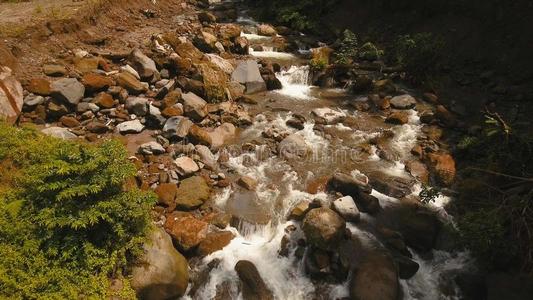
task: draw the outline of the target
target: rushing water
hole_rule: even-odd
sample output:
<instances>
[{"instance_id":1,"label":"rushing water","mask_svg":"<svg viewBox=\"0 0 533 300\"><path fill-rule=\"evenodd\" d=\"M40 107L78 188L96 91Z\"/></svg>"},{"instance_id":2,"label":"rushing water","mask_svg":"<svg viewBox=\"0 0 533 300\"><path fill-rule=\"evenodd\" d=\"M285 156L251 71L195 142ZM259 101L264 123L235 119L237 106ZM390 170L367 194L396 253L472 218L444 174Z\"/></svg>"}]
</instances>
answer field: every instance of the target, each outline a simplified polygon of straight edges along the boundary
<instances>
[{"instance_id":1,"label":"rushing water","mask_svg":"<svg viewBox=\"0 0 533 300\"><path fill-rule=\"evenodd\" d=\"M290 110L309 116L313 108L328 106L334 102L320 95L329 95L336 99L346 99L346 94L341 90L324 90L310 86L309 67L293 65L276 75L284 87L280 90L267 93L277 104L285 109L277 113L262 105L257 109L263 113L257 115L252 126L241 132L240 144L261 140L261 133L270 128L289 133L300 134L313 151L313 158L302 162L290 163L275 155L265 155L265 145L257 146L255 151L236 154L229 159L228 168L238 175L250 176L258 181L257 189L242 200L241 191L230 186L217 195L214 203L222 209L238 215L242 221L235 227L227 227L237 236L227 247L204 258L197 268L204 268L212 262L219 262L209 272L209 277L195 295L190 295L195 299L213 299L217 294L217 290L224 286L234 300L242 298L238 291L239 280L234 268L238 260L248 260L254 263L265 282L277 299L307 299L316 297L318 292L321 298L337 299L348 296L348 281L323 287L318 291L305 273L302 260L295 257L294 248L286 258L277 254L287 226L294 225L297 231L289 236L294 240L304 236L297 222L287 221L286 216L294 205L301 201L332 200L332 196L324 193L310 194L305 191L306 182L322 174L331 174L331 170L342 170L358 178L365 178L365 173L376 170L399 177L408 176L403 161L410 156L410 152L422 130L417 112L410 110L409 124L387 127L395 133L391 146L399 155L398 161L383 161L376 153L376 147L372 146L368 155L347 160L331 155L341 151L348 151L378 135L383 125L355 129L341 124L326 126L327 134L316 134L313 121L306 120L303 131L287 127L286 122L291 117ZM404 299L459 299L457 288L445 279L448 271L466 268L469 260L468 253L449 253L441 251L433 251L428 259L414 255L414 259L421 265L419 271L410 280L401 280ZM369 243L379 243L372 234L349 222L348 227L352 234ZM293 54L276 52L271 48L266 51L250 52L255 56L290 60L296 58ZM356 117L366 123L379 124L369 114L346 110L341 110L349 116ZM386 207L400 201L373 190L372 194L378 198L382 206ZM442 206L448 202L449 198L440 196L434 204L444 218L448 218ZM252 33L244 35L255 43L268 39ZM449 285L453 291L444 297L440 291L443 284ZM362 213L362 220L369 224L373 222L373 216ZM414 195L420 191L420 183L413 188ZM248 24L256 24L252 19L241 19Z\"/></svg>"}]
</instances>

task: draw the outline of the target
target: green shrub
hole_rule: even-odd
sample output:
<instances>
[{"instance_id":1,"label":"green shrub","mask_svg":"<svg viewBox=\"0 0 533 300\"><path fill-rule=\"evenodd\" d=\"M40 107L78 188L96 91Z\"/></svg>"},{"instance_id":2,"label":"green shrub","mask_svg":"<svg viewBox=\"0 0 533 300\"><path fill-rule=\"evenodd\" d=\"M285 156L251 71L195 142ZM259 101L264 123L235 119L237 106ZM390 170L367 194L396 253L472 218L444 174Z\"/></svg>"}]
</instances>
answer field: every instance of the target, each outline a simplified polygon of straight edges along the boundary
<instances>
[{"instance_id":1,"label":"green shrub","mask_svg":"<svg viewBox=\"0 0 533 300\"><path fill-rule=\"evenodd\" d=\"M327 66L328 65L325 59L311 59L310 62L310 68L315 71L319 71L324 70Z\"/></svg>"},{"instance_id":2,"label":"green shrub","mask_svg":"<svg viewBox=\"0 0 533 300\"><path fill-rule=\"evenodd\" d=\"M109 291L109 278L120 275L130 261L140 254L141 246L150 223L150 209L156 199L152 194L143 192L135 188L125 189L123 184L135 175L135 168L127 159L127 154L123 146L115 141L107 141L97 146L65 141L42 135L33 129L18 129L0 123L0 169L5 171L0 173L0 298L5 297L12 299L74 299L82 297L103 299ZM125 293L131 297L135 296L127 287Z\"/></svg>"},{"instance_id":3,"label":"green shrub","mask_svg":"<svg viewBox=\"0 0 533 300\"><path fill-rule=\"evenodd\" d=\"M355 34L346 28L343 32L341 37L339 41L340 46L339 47L334 54L334 59L335 63L339 64L344 65L352 63L357 56L358 50L358 40Z\"/></svg>"},{"instance_id":4,"label":"green shrub","mask_svg":"<svg viewBox=\"0 0 533 300\"><path fill-rule=\"evenodd\" d=\"M384 52L382 50L378 50L376 46L372 43L368 42L359 48L359 58L366 60L372 61L377 60L382 56L383 56Z\"/></svg>"},{"instance_id":5,"label":"green shrub","mask_svg":"<svg viewBox=\"0 0 533 300\"><path fill-rule=\"evenodd\" d=\"M425 80L436 72L440 65L442 57L442 51L444 44L443 40L434 36L430 33L420 33L412 35L403 35L398 38L391 50L391 59L392 61L401 65L406 69L407 73L415 79L421 81Z\"/></svg>"}]
</instances>

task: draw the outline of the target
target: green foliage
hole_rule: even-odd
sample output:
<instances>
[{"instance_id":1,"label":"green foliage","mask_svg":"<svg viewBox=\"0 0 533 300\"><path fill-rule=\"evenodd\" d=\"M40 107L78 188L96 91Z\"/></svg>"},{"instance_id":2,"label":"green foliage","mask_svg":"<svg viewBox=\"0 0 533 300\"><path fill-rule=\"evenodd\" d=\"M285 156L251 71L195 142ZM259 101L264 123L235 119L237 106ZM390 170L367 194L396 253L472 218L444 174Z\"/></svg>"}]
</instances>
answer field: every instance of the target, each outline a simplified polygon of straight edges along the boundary
<instances>
[{"instance_id":1,"label":"green foliage","mask_svg":"<svg viewBox=\"0 0 533 300\"><path fill-rule=\"evenodd\" d=\"M441 60L442 51L444 44L443 40L434 36L430 33L419 33L412 35L403 35L398 38L392 49L390 58L392 61L401 65L405 68L408 74L416 80L422 81L428 78L438 70Z\"/></svg>"},{"instance_id":2,"label":"green foliage","mask_svg":"<svg viewBox=\"0 0 533 300\"><path fill-rule=\"evenodd\" d=\"M344 65L352 63L357 56L358 50L358 40L355 34L346 28L343 32L341 37L339 41L340 46L339 47L334 54L334 59L335 63L339 64Z\"/></svg>"},{"instance_id":3,"label":"green foliage","mask_svg":"<svg viewBox=\"0 0 533 300\"><path fill-rule=\"evenodd\" d=\"M359 48L359 58L366 60L372 61L377 60L382 56L383 56L384 52L383 50L378 50L378 49L373 43L369 42L368 42Z\"/></svg>"},{"instance_id":4,"label":"green foliage","mask_svg":"<svg viewBox=\"0 0 533 300\"><path fill-rule=\"evenodd\" d=\"M154 195L135 189L124 190L123 184L135 174L135 168L128 160L124 147L115 141L108 141L96 146L64 141L43 135L31 129L17 129L0 123L0 165L10 167L11 172L0 172L0 298L23 299L75 299L83 296L91 298L104 298L109 292L109 277L119 275L132 259L140 254L141 246L150 223L149 211L155 200ZM128 296L134 297L130 290Z\"/></svg>"},{"instance_id":5,"label":"green foliage","mask_svg":"<svg viewBox=\"0 0 533 300\"><path fill-rule=\"evenodd\" d=\"M437 187L433 187L428 185L424 185L423 184L422 189L419 193L419 196L422 203L427 204L431 202L434 202L439 195L440 195L440 191Z\"/></svg>"},{"instance_id":6,"label":"green foliage","mask_svg":"<svg viewBox=\"0 0 533 300\"><path fill-rule=\"evenodd\" d=\"M328 65L325 59L316 58L318 59L314 59L310 60L310 68L315 71L319 71L324 70L327 66Z\"/></svg>"}]
</instances>

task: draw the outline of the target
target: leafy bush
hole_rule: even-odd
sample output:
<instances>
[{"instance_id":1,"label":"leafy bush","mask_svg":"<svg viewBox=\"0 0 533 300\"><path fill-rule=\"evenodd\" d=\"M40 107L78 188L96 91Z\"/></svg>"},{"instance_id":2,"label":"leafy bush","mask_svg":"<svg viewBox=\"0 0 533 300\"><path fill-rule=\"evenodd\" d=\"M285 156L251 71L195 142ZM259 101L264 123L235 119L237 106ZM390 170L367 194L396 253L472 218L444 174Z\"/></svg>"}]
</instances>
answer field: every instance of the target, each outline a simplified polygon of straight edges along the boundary
<instances>
[{"instance_id":1,"label":"leafy bush","mask_svg":"<svg viewBox=\"0 0 533 300\"><path fill-rule=\"evenodd\" d=\"M430 33L419 33L412 35L403 35L398 38L391 50L391 60L403 66L411 77L412 75L415 80L423 81L437 71L441 62L442 51L444 44L443 40L434 36Z\"/></svg>"},{"instance_id":2,"label":"leafy bush","mask_svg":"<svg viewBox=\"0 0 533 300\"><path fill-rule=\"evenodd\" d=\"M96 146L64 141L43 135L31 129L17 129L0 123L0 206L0 298L5 297L12 299L74 299L82 297L104 298L109 292L109 278L120 275L129 262L139 254L150 223L149 211L155 200L153 194L142 192L136 188L124 189L123 184L135 175L135 168L127 159L127 154L123 146L115 141L108 141ZM130 289L124 292L131 297L135 297Z\"/></svg>"},{"instance_id":3,"label":"leafy bush","mask_svg":"<svg viewBox=\"0 0 533 300\"><path fill-rule=\"evenodd\" d=\"M346 28L343 32L339 42L340 46L336 51L334 55L334 59L335 63L343 65L349 64L357 57L358 49L358 40L355 34Z\"/></svg>"},{"instance_id":4,"label":"leafy bush","mask_svg":"<svg viewBox=\"0 0 533 300\"><path fill-rule=\"evenodd\" d=\"M315 71L319 71L324 70L327 66L328 65L325 59L321 58L323 59L311 59L310 62L310 68Z\"/></svg>"}]
</instances>

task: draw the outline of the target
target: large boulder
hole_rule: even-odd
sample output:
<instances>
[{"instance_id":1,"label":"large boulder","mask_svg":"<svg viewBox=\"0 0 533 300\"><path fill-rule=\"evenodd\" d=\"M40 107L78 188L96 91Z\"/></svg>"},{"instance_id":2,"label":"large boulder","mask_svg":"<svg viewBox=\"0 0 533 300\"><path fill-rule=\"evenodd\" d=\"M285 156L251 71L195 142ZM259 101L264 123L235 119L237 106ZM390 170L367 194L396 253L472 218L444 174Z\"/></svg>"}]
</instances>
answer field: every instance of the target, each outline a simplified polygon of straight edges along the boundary
<instances>
[{"instance_id":1,"label":"large boulder","mask_svg":"<svg viewBox=\"0 0 533 300\"><path fill-rule=\"evenodd\" d=\"M5 119L9 122L14 122L18 117L21 111L23 104L24 100L23 95L23 90L21 85L11 73L11 71L9 68L0 66L0 119Z\"/></svg>"},{"instance_id":2,"label":"large boulder","mask_svg":"<svg viewBox=\"0 0 533 300\"><path fill-rule=\"evenodd\" d=\"M111 86L114 86L115 84L114 80L112 78L102 75L94 73L88 73L83 76L82 81L82 82L85 87L87 91L93 92L102 91L107 89Z\"/></svg>"},{"instance_id":3,"label":"large boulder","mask_svg":"<svg viewBox=\"0 0 533 300\"><path fill-rule=\"evenodd\" d=\"M430 167L439 182L440 183L446 185L451 185L455 179L456 171L455 161L451 155L446 153L429 153L427 157Z\"/></svg>"},{"instance_id":4,"label":"large boulder","mask_svg":"<svg viewBox=\"0 0 533 300\"><path fill-rule=\"evenodd\" d=\"M375 189L382 193L391 197L398 198L402 198L412 193L412 188L417 181L413 178L402 177L390 175L383 172L376 172L369 175L370 179L370 182Z\"/></svg>"},{"instance_id":5,"label":"large boulder","mask_svg":"<svg viewBox=\"0 0 533 300\"><path fill-rule=\"evenodd\" d=\"M360 213L352 197L350 196L345 196L333 201L332 205L333 209L341 215L346 221L351 222L358 222L360 218Z\"/></svg>"},{"instance_id":6,"label":"large boulder","mask_svg":"<svg viewBox=\"0 0 533 300\"><path fill-rule=\"evenodd\" d=\"M47 135L57 138L67 140L72 140L77 138L77 136L66 128L60 127L47 127L49 128L42 129L41 132Z\"/></svg>"},{"instance_id":7,"label":"large boulder","mask_svg":"<svg viewBox=\"0 0 533 300\"><path fill-rule=\"evenodd\" d=\"M233 124L229 123L223 123L218 127L213 130L214 131L207 133L210 135L211 139L211 143L210 147L214 149L218 149L219 148L223 145L228 142L235 137L236 132L236 128Z\"/></svg>"},{"instance_id":8,"label":"large boulder","mask_svg":"<svg viewBox=\"0 0 533 300\"><path fill-rule=\"evenodd\" d=\"M164 225L165 229L172 237L179 249L186 252L191 250L197 246L206 238L209 224L203 220L197 219L193 214L176 211L167 216L166 221Z\"/></svg>"},{"instance_id":9,"label":"large boulder","mask_svg":"<svg viewBox=\"0 0 533 300\"><path fill-rule=\"evenodd\" d=\"M259 24L257 28L257 32L259 35L268 36L276 36L277 34L277 33L274 27L270 25L266 24Z\"/></svg>"},{"instance_id":10,"label":"large boulder","mask_svg":"<svg viewBox=\"0 0 533 300\"><path fill-rule=\"evenodd\" d=\"M266 84L261 75L257 62L253 60L241 61L232 74L232 81L235 81L245 85L247 94L259 92L267 90Z\"/></svg>"},{"instance_id":11,"label":"large boulder","mask_svg":"<svg viewBox=\"0 0 533 300\"><path fill-rule=\"evenodd\" d=\"M84 96L85 90L85 86L76 79L74 78L65 78L57 80L51 83L51 96L69 105L77 105L81 100Z\"/></svg>"},{"instance_id":12,"label":"large boulder","mask_svg":"<svg viewBox=\"0 0 533 300\"><path fill-rule=\"evenodd\" d=\"M206 98L209 102L214 103L221 102L226 100L226 84L228 81L228 76L223 70L219 68L214 64L208 63L196 65L202 77L204 88L204 93Z\"/></svg>"},{"instance_id":13,"label":"large boulder","mask_svg":"<svg viewBox=\"0 0 533 300\"><path fill-rule=\"evenodd\" d=\"M144 254L139 260L138 264L133 268L132 273L131 286L136 292L139 299L149 299L160 300L180 297L185 294L188 284L189 277L187 260L174 248L170 237L163 229L157 228L152 231L149 241L144 247Z\"/></svg>"},{"instance_id":14,"label":"large boulder","mask_svg":"<svg viewBox=\"0 0 533 300\"><path fill-rule=\"evenodd\" d=\"M278 152L280 156L289 159L299 159L307 157L312 151L302 136L298 134L291 134L281 141L278 146Z\"/></svg>"},{"instance_id":15,"label":"large boulder","mask_svg":"<svg viewBox=\"0 0 533 300\"><path fill-rule=\"evenodd\" d=\"M235 69L231 63L227 60L215 54L206 54L206 56L210 62L214 64L228 75L231 75Z\"/></svg>"},{"instance_id":16,"label":"large boulder","mask_svg":"<svg viewBox=\"0 0 533 300\"><path fill-rule=\"evenodd\" d=\"M244 300L270 300L274 299L273 293L272 293L263 280L257 269L253 263L245 260L241 260L235 265L235 269L241 281L242 285L242 295Z\"/></svg>"},{"instance_id":17,"label":"large boulder","mask_svg":"<svg viewBox=\"0 0 533 300\"><path fill-rule=\"evenodd\" d=\"M429 251L435 247L439 235L443 226L442 222L435 211L431 210L414 200L411 200L407 199L402 199L401 205L394 212L393 219L397 222L399 230L403 236L407 245L412 248L419 251Z\"/></svg>"},{"instance_id":18,"label":"large boulder","mask_svg":"<svg viewBox=\"0 0 533 300\"><path fill-rule=\"evenodd\" d=\"M197 249L197 253L201 256L206 256L214 252L221 250L231 242L235 236L232 232L228 231L222 231L218 232L214 232L207 235L199 244Z\"/></svg>"},{"instance_id":19,"label":"large boulder","mask_svg":"<svg viewBox=\"0 0 533 300\"><path fill-rule=\"evenodd\" d=\"M363 260L356 269L349 286L351 299L360 300L397 300L400 292L400 288L396 266L392 258L388 253L378 250L365 256Z\"/></svg>"},{"instance_id":20,"label":"large boulder","mask_svg":"<svg viewBox=\"0 0 533 300\"><path fill-rule=\"evenodd\" d=\"M149 80L154 79L159 79L159 73L156 66L155 62L150 58L144 54L140 49L135 49L131 54L129 59L133 67L137 72L141 78L141 79L145 79Z\"/></svg>"},{"instance_id":21,"label":"large boulder","mask_svg":"<svg viewBox=\"0 0 533 300\"><path fill-rule=\"evenodd\" d=\"M415 107L417 102L415 98L410 95L406 94L402 95L393 97L390 101L390 104L393 108L398 109L410 109Z\"/></svg>"},{"instance_id":22,"label":"large boulder","mask_svg":"<svg viewBox=\"0 0 533 300\"><path fill-rule=\"evenodd\" d=\"M203 177L197 176L193 176L182 181L176 193L176 204L178 209L187 210L191 210L196 208L200 206L209 199L210 195L210 189L206 181Z\"/></svg>"},{"instance_id":23,"label":"large boulder","mask_svg":"<svg viewBox=\"0 0 533 300\"><path fill-rule=\"evenodd\" d=\"M381 209L378 199L370 194L373 188L369 185L366 177L357 178L343 173L335 173L329 181L327 185L330 190L352 197L359 210L366 213L373 214L379 212Z\"/></svg>"},{"instance_id":24,"label":"large boulder","mask_svg":"<svg viewBox=\"0 0 533 300\"><path fill-rule=\"evenodd\" d=\"M341 241L345 234L346 224L344 220L335 212L328 208L323 207L310 210L306 215L303 221L303 230L308 243L318 248L326 250L332 249Z\"/></svg>"}]
</instances>

